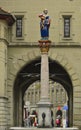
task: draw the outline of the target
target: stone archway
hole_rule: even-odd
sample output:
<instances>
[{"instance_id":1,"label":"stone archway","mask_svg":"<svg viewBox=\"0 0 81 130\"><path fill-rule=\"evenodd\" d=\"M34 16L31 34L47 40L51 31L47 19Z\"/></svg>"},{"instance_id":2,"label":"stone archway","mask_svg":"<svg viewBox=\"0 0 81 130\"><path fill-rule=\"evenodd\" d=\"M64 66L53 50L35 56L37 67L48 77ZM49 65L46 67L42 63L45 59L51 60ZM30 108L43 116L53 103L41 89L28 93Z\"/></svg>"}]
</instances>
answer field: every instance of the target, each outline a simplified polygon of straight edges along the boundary
<instances>
[{"instance_id":1,"label":"stone archway","mask_svg":"<svg viewBox=\"0 0 81 130\"><path fill-rule=\"evenodd\" d=\"M12 88L12 93L14 89L14 99L15 99L14 102L13 108L14 108L13 112L14 114L12 115L16 115L14 117L12 116L15 121L14 124L15 126L19 126L22 125L22 114L19 113L22 113L22 98L25 91L30 84L32 84L32 83L40 78L40 76L36 77L32 79L31 77L28 82L26 79L21 86L21 84L19 84L19 81L21 81L19 78L19 74L25 71L22 70L26 70L25 69L29 64L29 68L31 64L31 66L34 64L38 64L40 60L40 54L36 52L35 53L34 51L32 56L30 52L26 57L27 59L25 60L23 55L22 57L18 59L18 58L13 57L14 60L17 61L17 64L14 64L13 66L15 69L15 71L10 71L10 76L9 80L8 85L12 87L13 86L13 82L14 83L14 87L15 88ZM69 106L71 106L70 109L70 113L72 112L73 114L73 106L72 106L74 102L73 91L73 87L77 87L76 81L78 83L79 83L78 80L77 76L70 64L68 63L68 59L67 61L63 56L57 54L51 53L50 55L50 59L54 62L55 60L59 66L60 65L63 69L63 70L67 70L65 71L69 73L67 73L70 80L71 80L70 82L72 93L69 93L69 92L66 88L66 92L67 90L69 95L70 94L69 98L70 102L69 101ZM65 82L64 84L64 80L63 82L60 77L57 77L53 79L53 76L52 79L62 83L64 87L66 84ZM73 115L71 118L72 121L70 121L70 125L73 125L73 118L72 120ZM19 70L21 67L22 69L19 72ZM15 80L15 75L16 76L16 80ZM67 86L69 86L68 83ZM15 81L15 84L14 81L14 79ZM13 99L13 94L12 97ZM12 60L11 58L10 60ZM39 68L38 70L40 70ZM23 90L23 94L22 92ZM22 67L23 66L25 67ZM40 69L40 66L39 67Z\"/></svg>"},{"instance_id":2,"label":"stone archway","mask_svg":"<svg viewBox=\"0 0 81 130\"><path fill-rule=\"evenodd\" d=\"M80 124L79 120L76 119L79 119L79 115L78 111L80 106L79 105L79 101L80 100L76 101L77 96L75 95L78 95L78 99L80 99L80 97L78 93L81 89L80 85L80 81L78 76L74 69L74 66L73 68L72 63L71 65L68 59L70 58L67 59L64 55L59 54L61 53L57 54L59 53L53 53L51 50L50 56L52 59L57 61L57 63L58 61L60 65L61 64L67 72L69 75L72 85L73 95L71 95L73 99L73 102L70 102L69 106L70 105L71 106L72 104L73 108L70 107L70 112L73 112L68 114L70 114L70 118L69 116L70 120L72 119L73 121L72 122L70 121L72 124L70 125L75 126L80 126Z\"/></svg>"}]
</instances>

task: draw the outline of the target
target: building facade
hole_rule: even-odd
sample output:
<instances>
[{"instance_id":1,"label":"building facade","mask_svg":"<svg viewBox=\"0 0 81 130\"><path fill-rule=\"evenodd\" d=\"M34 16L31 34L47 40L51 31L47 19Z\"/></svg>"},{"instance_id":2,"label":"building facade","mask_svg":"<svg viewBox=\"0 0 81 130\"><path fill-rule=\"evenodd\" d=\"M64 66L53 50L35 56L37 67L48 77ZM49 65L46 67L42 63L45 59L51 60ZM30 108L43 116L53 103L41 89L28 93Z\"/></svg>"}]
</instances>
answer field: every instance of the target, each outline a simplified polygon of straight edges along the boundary
<instances>
[{"instance_id":1,"label":"building facade","mask_svg":"<svg viewBox=\"0 0 81 130\"><path fill-rule=\"evenodd\" d=\"M81 60L81 35L80 37L81 31L81 0L63 0L59 1L47 0L42 1L34 0L36 1L30 0L31 1L26 0L20 1L22 0L13 1L15 0L5 0L0 2L0 44L0 87L0 128L7 129L12 126L22 126L23 112L23 101L24 95L26 91L29 87L31 85L38 80L40 80L41 55L38 43L38 41L40 38L40 21L38 15L46 8L48 9L49 15L51 19L50 34L50 40L52 41L49 52L48 57L49 55L49 78L53 81L58 83L62 85L65 90L67 94L68 99L69 115L68 114L69 120L69 126L76 126L81 127L81 112L80 114L81 108L81 66L80 68Z\"/></svg>"}]
</instances>

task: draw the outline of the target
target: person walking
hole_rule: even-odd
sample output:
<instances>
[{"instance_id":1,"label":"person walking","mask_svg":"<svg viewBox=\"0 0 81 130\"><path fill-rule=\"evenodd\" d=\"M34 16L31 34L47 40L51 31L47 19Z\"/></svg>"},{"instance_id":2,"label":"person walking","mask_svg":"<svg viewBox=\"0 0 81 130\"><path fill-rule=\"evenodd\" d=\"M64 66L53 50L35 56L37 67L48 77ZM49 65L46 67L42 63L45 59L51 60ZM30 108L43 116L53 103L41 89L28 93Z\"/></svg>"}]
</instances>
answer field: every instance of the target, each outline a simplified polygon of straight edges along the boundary
<instances>
[{"instance_id":1,"label":"person walking","mask_svg":"<svg viewBox=\"0 0 81 130\"><path fill-rule=\"evenodd\" d=\"M58 106L56 114L56 123L57 127L60 127L61 125L62 115L62 111L60 106Z\"/></svg>"}]
</instances>

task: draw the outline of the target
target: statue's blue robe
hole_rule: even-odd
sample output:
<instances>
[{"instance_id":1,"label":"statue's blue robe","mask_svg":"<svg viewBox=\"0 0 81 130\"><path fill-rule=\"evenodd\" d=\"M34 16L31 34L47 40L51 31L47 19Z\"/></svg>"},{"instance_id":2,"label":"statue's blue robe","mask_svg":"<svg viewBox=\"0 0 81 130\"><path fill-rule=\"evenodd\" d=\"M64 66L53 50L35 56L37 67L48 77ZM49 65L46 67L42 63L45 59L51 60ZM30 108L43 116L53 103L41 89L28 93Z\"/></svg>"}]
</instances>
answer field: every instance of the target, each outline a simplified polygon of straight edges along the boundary
<instances>
[{"instance_id":1,"label":"statue's blue robe","mask_svg":"<svg viewBox=\"0 0 81 130\"><path fill-rule=\"evenodd\" d=\"M41 36L42 38L49 37L49 23L48 25L49 16L47 17L46 18L43 24L45 26L41 27L42 23L40 21L40 26L41 30L40 28L41 34Z\"/></svg>"}]
</instances>

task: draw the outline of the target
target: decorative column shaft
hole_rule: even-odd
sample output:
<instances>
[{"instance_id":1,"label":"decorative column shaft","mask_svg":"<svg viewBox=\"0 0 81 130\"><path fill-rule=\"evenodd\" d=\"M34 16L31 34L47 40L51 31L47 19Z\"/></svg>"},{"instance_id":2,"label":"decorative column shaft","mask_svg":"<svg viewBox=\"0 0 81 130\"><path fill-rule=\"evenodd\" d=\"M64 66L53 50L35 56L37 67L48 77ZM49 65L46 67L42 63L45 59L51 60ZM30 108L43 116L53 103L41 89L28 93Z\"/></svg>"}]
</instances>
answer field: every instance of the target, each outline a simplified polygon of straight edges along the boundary
<instances>
[{"instance_id":1,"label":"decorative column shaft","mask_svg":"<svg viewBox=\"0 0 81 130\"><path fill-rule=\"evenodd\" d=\"M48 71L49 73L48 60L48 56L47 51L46 53L42 53L41 56L41 100L42 98L46 99L44 98L48 99L49 83L49 76Z\"/></svg>"},{"instance_id":2,"label":"decorative column shaft","mask_svg":"<svg viewBox=\"0 0 81 130\"><path fill-rule=\"evenodd\" d=\"M39 110L38 114L38 118L39 126L37 127L41 127L46 128L51 127L51 103L49 99L49 95L48 97L49 93L49 67L48 58L48 54L49 46L51 41L47 40L40 40L39 43L41 44L39 44L41 52L41 96L40 100L38 104L38 110Z\"/></svg>"}]
</instances>

